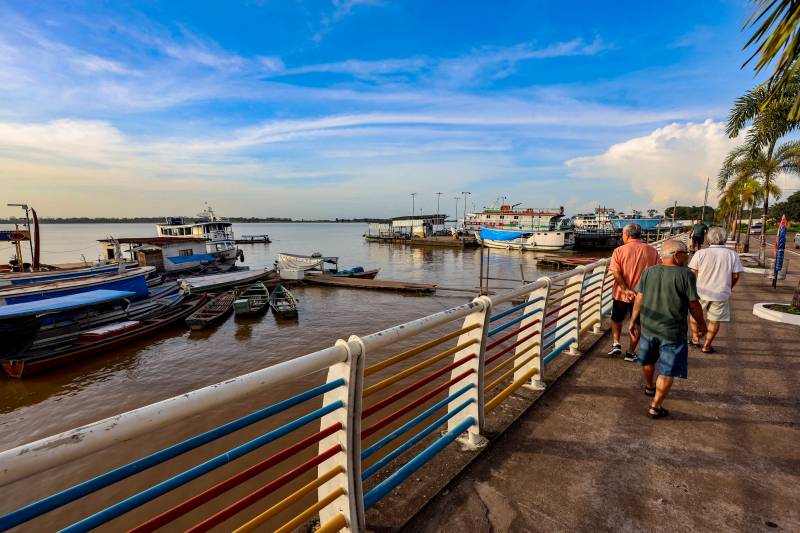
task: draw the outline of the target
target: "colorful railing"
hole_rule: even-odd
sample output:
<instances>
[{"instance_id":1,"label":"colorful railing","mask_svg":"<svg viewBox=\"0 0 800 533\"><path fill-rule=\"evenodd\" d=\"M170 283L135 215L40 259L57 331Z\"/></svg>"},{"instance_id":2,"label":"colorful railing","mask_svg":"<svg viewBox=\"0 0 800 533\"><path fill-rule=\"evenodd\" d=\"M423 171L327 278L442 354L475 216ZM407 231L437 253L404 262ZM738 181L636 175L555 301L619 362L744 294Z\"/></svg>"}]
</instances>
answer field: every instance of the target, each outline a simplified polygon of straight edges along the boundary
<instances>
[{"instance_id":1,"label":"colorful railing","mask_svg":"<svg viewBox=\"0 0 800 533\"><path fill-rule=\"evenodd\" d=\"M0 453L0 485L4 486L212 409L306 376L320 375L321 384L77 484L0 517L0 531L21 525L107 488L130 477L227 437L258 429L255 434L175 475L163 475L162 481L104 506L62 529L68 532L89 531L146 505L155 510L137 524L124 517L112 525L139 533L174 526L179 519L182 529L197 533L219 526L242 533L264 527L285 533L317 517L322 531L365 531L364 513L455 441L472 448L483 445L487 416L520 388L543 389L549 365L565 352L576 355L582 336L591 331L599 334L602 318L610 312L613 280L606 259L494 296L480 296L472 302L370 335L340 340L330 348ZM259 461L228 476L206 476L252 453ZM179 490L181 502L158 505L159 498ZM234 496L232 490L249 483L245 496ZM205 489L188 483L206 479Z\"/></svg>"}]
</instances>

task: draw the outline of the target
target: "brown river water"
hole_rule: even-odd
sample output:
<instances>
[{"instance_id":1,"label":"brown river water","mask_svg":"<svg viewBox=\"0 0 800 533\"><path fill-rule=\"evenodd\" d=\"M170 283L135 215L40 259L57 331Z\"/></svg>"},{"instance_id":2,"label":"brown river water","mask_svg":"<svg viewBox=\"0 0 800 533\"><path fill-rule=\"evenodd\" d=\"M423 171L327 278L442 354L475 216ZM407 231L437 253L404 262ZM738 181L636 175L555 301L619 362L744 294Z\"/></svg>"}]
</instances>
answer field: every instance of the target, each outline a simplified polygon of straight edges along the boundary
<instances>
[{"instance_id":1,"label":"brown river water","mask_svg":"<svg viewBox=\"0 0 800 533\"><path fill-rule=\"evenodd\" d=\"M332 345L339 338L364 335L464 303L473 297L465 293L445 293L427 296L303 286L293 290L300 301L300 320L280 323L271 313L247 321L231 317L213 330L192 333L181 325L120 350L18 381L0 376L0 449L6 449L315 351ZM234 224L235 235L270 233L272 244L242 245L246 264L254 267L271 265L279 252L309 254L315 251L340 257L340 267L381 268L379 279L437 283L446 287L477 287L481 258L478 249L462 250L367 243L363 238L366 224L289 224ZM5 488L0 504L0 514L126 462L323 382L325 376L319 373L185 420L178 424L18 482ZM242 431L169 462L167 466L152 469L33 521L27 526L46 531L70 523L111 502L116 501L242 442L243 437L258 435L299 413L309 412L307 406ZM58 263L95 259L99 253L98 238L155 235L153 224L43 225L43 262ZM117 530L130 526L253 463L281 447L269 447L187 485L185 494L177 491L109 523L104 529ZM491 251L491 276L520 279L520 264L530 281L550 272L536 268L534 253ZM200 515L188 516L173 523L168 530L192 525L223 504L214 502ZM260 485L256 481L232 491L227 503ZM519 282L495 281L493 287L519 287ZM319 429L314 422L297 433L304 436ZM369 363L398 350L397 346L383 354L370 354ZM12 252L0 246L0 263Z\"/></svg>"}]
</instances>

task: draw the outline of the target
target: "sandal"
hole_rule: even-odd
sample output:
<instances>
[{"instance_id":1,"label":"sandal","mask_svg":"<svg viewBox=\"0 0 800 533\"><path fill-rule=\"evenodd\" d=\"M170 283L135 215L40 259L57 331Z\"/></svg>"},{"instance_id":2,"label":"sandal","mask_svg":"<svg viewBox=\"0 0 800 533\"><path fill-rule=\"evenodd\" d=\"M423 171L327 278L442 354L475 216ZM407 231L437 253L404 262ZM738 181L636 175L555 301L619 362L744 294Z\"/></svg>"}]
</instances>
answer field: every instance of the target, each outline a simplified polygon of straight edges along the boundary
<instances>
[{"instance_id":1,"label":"sandal","mask_svg":"<svg viewBox=\"0 0 800 533\"><path fill-rule=\"evenodd\" d=\"M662 407L654 407L650 406L648 414L651 418L656 419L662 418L668 416L668 411Z\"/></svg>"},{"instance_id":2,"label":"sandal","mask_svg":"<svg viewBox=\"0 0 800 533\"><path fill-rule=\"evenodd\" d=\"M712 347L714 346L710 346L707 348L702 348L701 351L703 353L709 354L714 353L717 351Z\"/></svg>"},{"instance_id":3,"label":"sandal","mask_svg":"<svg viewBox=\"0 0 800 533\"><path fill-rule=\"evenodd\" d=\"M689 340L688 343L691 346L698 347L698 348L702 347L700 340L697 341Z\"/></svg>"},{"instance_id":4,"label":"sandal","mask_svg":"<svg viewBox=\"0 0 800 533\"><path fill-rule=\"evenodd\" d=\"M654 397L656 392L656 388L654 387L647 387L645 384L644 389L644 394L649 397Z\"/></svg>"}]
</instances>

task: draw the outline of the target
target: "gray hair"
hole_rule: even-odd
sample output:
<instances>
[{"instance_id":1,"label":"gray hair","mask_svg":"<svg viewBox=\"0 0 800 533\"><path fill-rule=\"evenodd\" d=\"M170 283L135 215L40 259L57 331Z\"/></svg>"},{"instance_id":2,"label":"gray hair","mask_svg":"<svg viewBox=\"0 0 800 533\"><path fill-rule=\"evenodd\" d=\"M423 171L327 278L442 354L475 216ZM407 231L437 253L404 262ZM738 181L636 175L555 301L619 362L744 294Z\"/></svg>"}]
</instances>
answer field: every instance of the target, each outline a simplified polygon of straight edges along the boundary
<instances>
[{"instance_id":1,"label":"gray hair","mask_svg":"<svg viewBox=\"0 0 800 533\"><path fill-rule=\"evenodd\" d=\"M681 251L686 252L688 251L686 244L684 242L672 239L664 242L661 247L660 254L662 258L672 255L677 252Z\"/></svg>"},{"instance_id":2,"label":"gray hair","mask_svg":"<svg viewBox=\"0 0 800 533\"><path fill-rule=\"evenodd\" d=\"M630 223L625 225L623 229L623 233L627 233L629 237L634 238L632 239L637 239L641 238L642 233L642 229L639 223Z\"/></svg>"},{"instance_id":3,"label":"gray hair","mask_svg":"<svg viewBox=\"0 0 800 533\"><path fill-rule=\"evenodd\" d=\"M726 241L727 237L727 231L721 227L716 226L709 229L707 235L707 239L711 245L724 245Z\"/></svg>"}]
</instances>

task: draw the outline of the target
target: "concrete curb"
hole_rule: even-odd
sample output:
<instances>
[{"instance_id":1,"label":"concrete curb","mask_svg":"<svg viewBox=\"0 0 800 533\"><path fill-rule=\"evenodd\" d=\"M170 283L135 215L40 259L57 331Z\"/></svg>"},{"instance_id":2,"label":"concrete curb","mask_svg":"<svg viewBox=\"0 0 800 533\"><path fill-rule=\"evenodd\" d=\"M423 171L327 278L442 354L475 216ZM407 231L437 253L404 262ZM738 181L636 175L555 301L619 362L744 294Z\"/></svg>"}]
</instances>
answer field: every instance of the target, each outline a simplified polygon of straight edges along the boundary
<instances>
[{"instance_id":1,"label":"concrete curb","mask_svg":"<svg viewBox=\"0 0 800 533\"><path fill-rule=\"evenodd\" d=\"M795 315L774 310L768 309L765 306L774 304L777 302L768 302L764 303L758 303L753 305L753 314L763 319L798 326L800 326L800 315Z\"/></svg>"}]
</instances>

